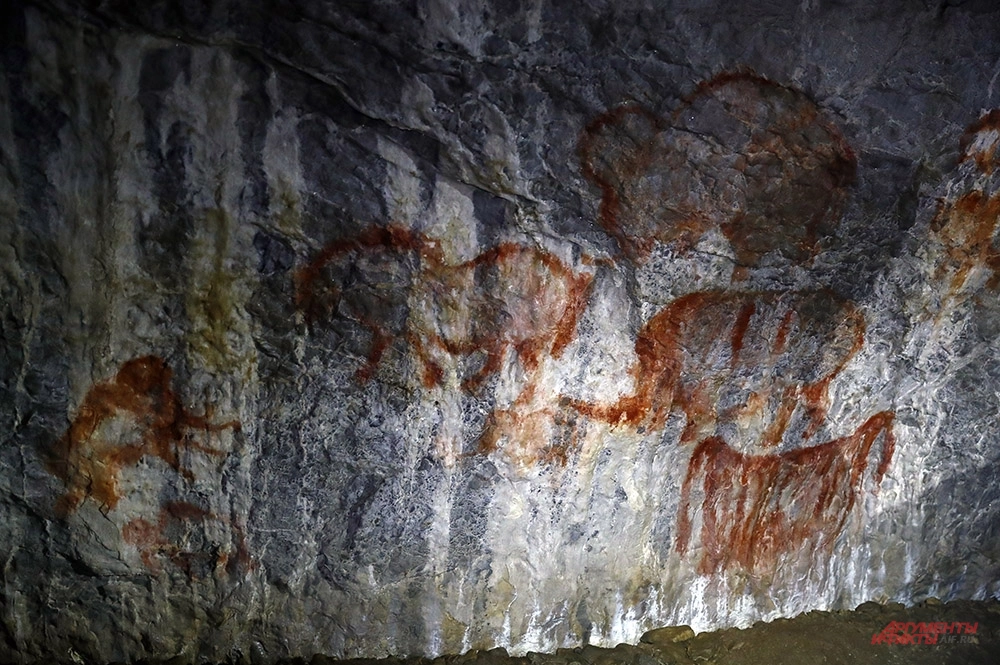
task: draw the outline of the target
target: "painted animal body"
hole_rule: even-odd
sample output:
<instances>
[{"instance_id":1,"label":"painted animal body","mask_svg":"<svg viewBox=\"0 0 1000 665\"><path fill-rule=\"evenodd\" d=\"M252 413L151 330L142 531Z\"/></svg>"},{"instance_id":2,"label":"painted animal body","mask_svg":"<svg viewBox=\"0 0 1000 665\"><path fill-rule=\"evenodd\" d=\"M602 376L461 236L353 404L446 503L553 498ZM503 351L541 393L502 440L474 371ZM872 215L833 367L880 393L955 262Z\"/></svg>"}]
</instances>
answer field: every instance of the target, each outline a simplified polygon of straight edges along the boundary
<instances>
[{"instance_id":1,"label":"painted animal body","mask_svg":"<svg viewBox=\"0 0 1000 665\"><path fill-rule=\"evenodd\" d=\"M797 551L807 546L832 549L864 487L866 478L876 487L886 472L893 456L895 441L892 430L893 413L881 412L871 417L851 435L815 446L774 454L757 455L739 452L717 437L706 438L695 447L682 488L677 528L676 550L683 555L693 548L700 552L698 573L709 575L721 570L737 568L758 576L774 571L782 554ZM878 440L882 443L875 453L877 465L873 473L867 475L872 459L872 450ZM700 527L695 531L696 520L700 515ZM694 496L700 490L700 503Z\"/></svg>"},{"instance_id":2,"label":"painted animal body","mask_svg":"<svg viewBox=\"0 0 1000 665\"><path fill-rule=\"evenodd\" d=\"M864 322L854 305L828 292L697 292L676 300L651 318L640 331L635 342L636 361L632 369L635 391L611 404L571 401L572 406L585 415L618 426L662 428L673 411L680 411L687 417L681 443L688 443L718 434L717 426L731 424L743 439L751 438L759 447L774 447L783 441L796 414L807 423L800 429L800 439L809 439L820 429L826 416L828 386L861 347L864 340Z\"/></svg>"},{"instance_id":3,"label":"painted animal body","mask_svg":"<svg viewBox=\"0 0 1000 665\"><path fill-rule=\"evenodd\" d=\"M113 379L95 385L88 391L67 431L46 454L47 468L65 483L67 490L56 506L57 513L64 516L75 510L85 498L91 498L105 511L114 509L120 499L118 476L123 468L136 465L143 457L159 458L187 479L192 479L192 473L182 465L181 452L189 450L215 457L223 456L223 452L201 444L192 437L192 431L213 432L240 428L240 422L212 423L208 417L194 415L184 408L171 386L173 372L163 359L151 355L132 359L123 364ZM115 437L103 428L116 425L126 431ZM119 443L120 438L131 438L129 443Z\"/></svg>"},{"instance_id":4,"label":"painted animal body","mask_svg":"<svg viewBox=\"0 0 1000 665\"><path fill-rule=\"evenodd\" d=\"M479 359L461 380L463 389L474 390L500 369L506 353L513 352L527 374L535 370L543 356L559 357L574 336L578 319L585 306L593 274L576 272L548 251L515 243L502 243L465 262L447 263L437 242L415 231L392 226L370 230L352 238L331 243L297 274L297 304L313 327L336 316L356 321L370 332L371 340L367 359L355 376L365 382L375 374L387 349L396 340L405 341L419 361L424 387L441 386L445 379L444 364L461 359ZM389 278L377 278L375 267Z\"/></svg>"}]
</instances>

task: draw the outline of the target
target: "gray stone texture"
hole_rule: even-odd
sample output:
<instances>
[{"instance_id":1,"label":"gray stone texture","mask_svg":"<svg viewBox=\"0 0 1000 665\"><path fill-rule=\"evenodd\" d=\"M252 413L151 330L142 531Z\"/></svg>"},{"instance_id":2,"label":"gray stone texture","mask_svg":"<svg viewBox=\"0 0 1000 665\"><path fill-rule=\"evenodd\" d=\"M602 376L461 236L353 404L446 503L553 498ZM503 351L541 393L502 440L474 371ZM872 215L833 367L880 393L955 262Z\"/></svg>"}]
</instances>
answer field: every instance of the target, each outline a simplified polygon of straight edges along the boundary
<instances>
[{"instance_id":1,"label":"gray stone texture","mask_svg":"<svg viewBox=\"0 0 1000 665\"><path fill-rule=\"evenodd\" d=\"M697 631L875 600L980 599L1000 596L1000 299L1000 31L1000 12L992 2L600 2L413 0L407 2L14 0L0 10L0 647L4 663L272 661L286 657L428 655L504 647L512 653L632 642L657 625L685 624Z\"/></svg>"}]
</instances>

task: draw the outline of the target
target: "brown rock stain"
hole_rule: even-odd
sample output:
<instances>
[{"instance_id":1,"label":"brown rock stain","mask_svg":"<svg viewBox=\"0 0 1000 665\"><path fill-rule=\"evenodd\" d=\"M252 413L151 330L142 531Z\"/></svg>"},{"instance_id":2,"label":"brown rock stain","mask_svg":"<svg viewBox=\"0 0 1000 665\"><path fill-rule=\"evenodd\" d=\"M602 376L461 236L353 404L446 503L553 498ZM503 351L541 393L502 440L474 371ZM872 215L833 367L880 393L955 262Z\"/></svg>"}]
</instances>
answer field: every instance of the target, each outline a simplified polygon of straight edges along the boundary
<instances>
[{"instance_id":1,"label":"brown rock stain","mask_svg":"<svg viewBox=\"0 0 1000 665\"><path fill-rule=\"evenodd\" d=\"M675 548L682 556L698 543L701 551L697 572L707 575L729 569L739 569L758 576L772 572L779 566L781 556L812 546L831 551L863 488L872 448L881 435L882 444L875 473L871 474L872 484L877 487L888 468L894 451L893 413L882 412L871 417L851 435L815 446L772 455L744 454L730 447L719 437L706 438L695 447L682 488ZM692 491L700 478L702 500L696 505ZM695 517L701 514L700 529L695 533Z\"/></svg>"},{"instance_id":2,"label":"brown rock stain","mask_svg":"<svg viewBox=\"0 0 1000 665\"><path fill-rule=\"evenodd\" d=\"M46 468L66 484L67 491L56 505L56 513L64 517L73 512L85 498L90 497L106 512L114 509L121 497L117 478L123 468L136 465L144 457L159 458L190 481L194 475L182 465L182 451L192 451L214 457L222 457L225 453L200 443L192 437L192 430L206 433L241 429L238 421L213 423L210 412L204 416L194 415L184 408L171 386L173 372L162 358L150 355L125 362L112 380L96 384L88 391L67 431L46 453ZM117 418L125 418L136 434L138 441L124 444L106 440L101 433L102 424Z\"/></svg>"},{"instance_id":3,"label":"brown rock stain","mask_svg":"<svg viewBox=\"0 0 1000 665\"><path fill-rule=\"evenodd\" d=\"M188 338L191 349L207 367L220 372L233 370L234 365L246 367L251 358L241 356L230 340L232 335L250 334L245 322L239 315L239 274L226 265L229 250L232 221L226 211L220 208L212 208L205 213L202 234L193 240L191 287L186 296L185 310L190 322Z\"/></svg>"}]
</instances>

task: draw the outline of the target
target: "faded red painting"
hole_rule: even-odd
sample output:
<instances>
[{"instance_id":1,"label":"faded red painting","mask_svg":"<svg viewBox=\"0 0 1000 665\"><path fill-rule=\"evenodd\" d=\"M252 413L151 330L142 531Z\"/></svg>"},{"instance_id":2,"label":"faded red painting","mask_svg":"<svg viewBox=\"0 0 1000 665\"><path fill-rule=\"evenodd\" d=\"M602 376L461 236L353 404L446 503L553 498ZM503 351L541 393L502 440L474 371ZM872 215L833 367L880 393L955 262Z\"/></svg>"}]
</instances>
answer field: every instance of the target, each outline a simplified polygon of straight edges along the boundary
<instances>
[{"instance_id":1,"label":"faded red painting","mask_svg":"<svg viewBox=\"0 0 1000 665\"><path fill-rule=\"evenodd\" d=\"M511 243L501 244L466 262L448 264L436 241L408 229L389 227L370 230L350 239L331 243L297 273L297 304L312 325L336 314L353 320L368 329L372 339L367 361L358 371L357 378L363 381L373 377L388 346L399 339L409 345L419 362L425 387L440 386L443 376L439 358L476 357L478 361L462 378L464 388L475 389L499 369L505 354L512 351L526 371L534 371L543 355L559 357L574 335L578 317L585 306L592 273L576 273L554 255L542 249ZM415 294L424 308L424 312L398 313ZM353 281L343 273L353 273Z\"/></svg>"},{"instance_id":2,"label":"faded red painting","mask_svg":"<svg viewBox=\"0 0 1000 665\"><path fill-rule=\"evenodd\" d=\"M580 141L581 171L601 190L599 221L628 257L643 265L657 245L669 246L674 254L690 253L706 234L715 233L726 239L734 264L730 287L690 293L674 300L647 320L636 336L631 392L609 403L568 400L571 407L589 419L640 431L661 430L673 413L684 417L680 443L695 445L683 487L676 543L678 553L701 552L697 570L707 575L731 567L757 572L775 565L783 552L836 540L869 476L876 487L889 466L893 449L892 412L871 414L854 434L830 439L829 387L865 345L865 318L854 303L828 290L752 291L743 286L751 271L764 266L807 266L822 249L821 241L835 230L856 171L855 155L832 120L803 93L748 72L725 73L697 86L669 118L660 118L636 105L625 105L601 115L586 127ZM868 473L872 448L881 443L876 472Z\"/></svg>"},{"instance_id":3,"label":"faded red painting","mask_svg":"<svg viewBox=\"0 0 1000 665\"><path fill-rule=\"evenodd\" d=\"M699 292L679 298L651 318L639 332L635 344L636 361L631 371L636 391L608 405L571 400L570 404L586 416L615 425L661 429L673 410L685 414L685 426L680 443L689 443L714 434L720 422L735 422L743 434L752 434L757 446L772 447L782 442L797 416L799 440L809 440L824 422L828 403L827 387L864 344L865 322L855 306L827 291L807 292Z\"/></svg>"},{"instance_id":4,"label":"faded red painting","mask_svg":"<svg viewBox=\"0 0 1000 665\"><path fill-rule=\"evenodd\" d=\"M1000 222L1000 190L989 194L981 177L991 175L1000 157L997 151L1000 144L1000 110L993 110L986 113L967 129L960 142L961 154L960 163L974 166L954 183L955 195L939 202L937 213L932 221L928 248L935 263L933 278L948 285L944 299L955 299L960 292L973 285L974 275L980 275L985 281L986 288L995 289L1000 283L1000 250L996 236Z\"/></svg>"},{"instance_id":5,"label":"faded red painting","mask_svg":"<svg viewBox=\"0 0 1000 665\"><path fill-rule=\"evenodd\" d=\"M967 128L960 141L961 162L970 161L975 163L979 171L986 175L991 175L998 162L1000 155L997 151L1000 144L1000 109L994 109L985 113L975 122Z\"/></svg>"},{"instance_id":6,"label":"faded red painting","mask_svg":"<svg viewBox=\"0 0 1000 665\"><path fill-rule=\"evenodd\" d=\"M118 476L122 468L135 465L145 457L159 458L188 480L193 479L191 472L182 465L184 452L189 451L221 458L225 453L197 441L192 435L196 432L210 433L241 427L237 421L213 423L209 417L192 414L181 404L172 388L172 371L162 358L145 356L125 362L112 380L96 384L88 391L68 429L47 454L47 468L65 483L67 491L57 504L57 513L65 515L75 510L84 499L91 498L105 511L114 509L120 499ZM107 437L101 428L112 421L128 430L134 440L124 445Z\"/></svg>"},{"instance_id":7,"label":"faded red painting","mask_svg":"<svg viewBox=\"0 0 1000 665\"><path fill-rule=\"evenodd\" d=\"M732 244L737 266L752 266L772 252L799 263L815 255L819 240L839 222L842 206L856 173L856 156L830 118L805 94L746 71L722 74L700 84L668 118L660 118L634 103L619 107L596 118L585 128L580 141L581 172L601 190L599 221L630 259L644 261L656 243L673 244L681 248L693 246L708 230L719 229Z\"/></svg>"},{"instance_id":8,"label":"faded red painting","mask_svg":"<svg viewBox=\"0 0 1000 665\"><path fill-rule=\"evenodd\" d=\"M139 517L131 520L122 527L123 540L136 547L145 566L153 572L161 572L166 562L184 572L190 578L204 578L215 572L224 572L230 575L238 575L253 569L255 565L248 550L244 532L238 525L234 525L235 546L231 546L226 539L213 538L211 531L214 526L225 532L228 522L200 507L184 501L172 501L166 503L159 512L155 523Z\"/></svg>"},{"instance_id":9,"label":"faded red painting","mask_svg":"<svg viewBox=\"0 0 1000 665\"><path fill-rule=\"evenodd\" d=\"M46 468L64 483L66 490L55 506L56 513L64 518L75 511L85 499L91 499L106 515L114 510L123 496L119 481L122 470L136 466L142 459L160 459L173 471L190 482L195 475L185 464L187 455L202 455L212 458L223 458L225 452L202 442L208 435L226 430L240 430L238 421L214 422L209 411L206 415L195 415L182 404L172 386L173 372L162 358L150 355L126 361L112 379L93 385L86 394L65 434L45 452ZM168 505L166 514L192 521L204 516L193 506L181 515L178 506L191 504L174 503ZM126 541L136 544L143 540L138 520L128 524L122 533ZM162 524L160 539L164 536L166 525ZM143 553L143 562L149 562L148 556Z\"/></svg>"},{"instance_id":10,"label":"faded red painting","mask_svg":"<svg viewBox=\"0 0 1000 665\"><path fill-rule=\"evenodd\" d=\"M448 262L437 241L416 231L394 226L370 230L328 245L297 273L296 303L312 327L323 323L335 316L352 321L369 332L370 342L366 359L355 375L362 383L375 376L389 347L407 348L417 365L424 389L446 386L450 376L454 376L460 390L473 394L500 371L506 358L514 359L524 377L520 398L492 415L480 446L481 452L491 451L512 411L540 425L551 416L550 406L537 404L535 380L542 360L560 357L575 335L578 320L586 305L593 273L576 271L552 253L541 248L514 243L500 243L466 262ZM524 460L543 454L530 445L514 454ZM581 265L591 265L585 257Z\"/></svg>"},{"instance_id":11,"label":"faded red painting","mask_svg":"<svg viewBox=\"0 0 1000 665\"><path fill-rule=\"evenodd\" d=\"M477 453L488 454L501 450L513 462L523 467L528 467L540 463L550 463L565 467L579 448L580 441L575 414L562 403L538 388L534 383L529 383L510 406L493 410L490 414L483 433L478 442Z\"/></svg>"}]
</instances>

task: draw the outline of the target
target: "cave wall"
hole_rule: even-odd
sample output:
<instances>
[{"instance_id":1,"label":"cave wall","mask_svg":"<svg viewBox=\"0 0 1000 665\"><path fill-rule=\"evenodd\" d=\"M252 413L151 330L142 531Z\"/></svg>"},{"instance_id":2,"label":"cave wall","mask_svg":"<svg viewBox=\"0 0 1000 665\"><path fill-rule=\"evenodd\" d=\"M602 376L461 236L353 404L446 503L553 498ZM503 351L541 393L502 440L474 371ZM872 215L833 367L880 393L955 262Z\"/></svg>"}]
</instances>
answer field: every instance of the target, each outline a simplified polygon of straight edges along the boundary
<instances>
[{"instance_id":1,"label":"cave wall","mask_svg":"<svg viewBox=\"0 0 1000 665\"><path fill-rule=\"evenodd\" d=\"M0 69L0 550L3 562L0 650L10 662L103 662L179 656L182 661L325 655L440 654L501 645L515 652L631 641L658 624L685 623L701 630L876 600L1000 596L998 462L1000 138L1000 13L988 3L672 2L384 2L158 3L54 0L5 4Z\"/></svg>"}]
</instances>

